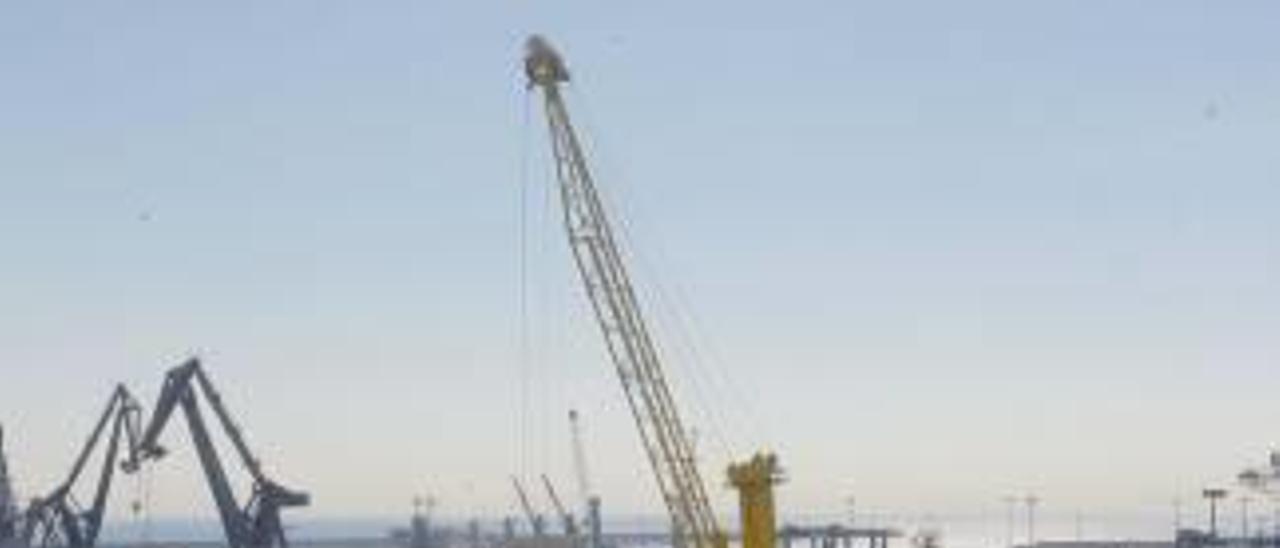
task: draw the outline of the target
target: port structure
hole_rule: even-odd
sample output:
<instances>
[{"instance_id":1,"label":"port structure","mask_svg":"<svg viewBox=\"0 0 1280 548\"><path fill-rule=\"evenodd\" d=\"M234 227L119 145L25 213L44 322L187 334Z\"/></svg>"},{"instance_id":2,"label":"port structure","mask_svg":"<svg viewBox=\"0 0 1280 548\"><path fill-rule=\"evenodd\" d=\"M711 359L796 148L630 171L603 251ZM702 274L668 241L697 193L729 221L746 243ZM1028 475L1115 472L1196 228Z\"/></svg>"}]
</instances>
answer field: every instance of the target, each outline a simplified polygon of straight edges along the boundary
<instances>
[{"instance_id":1,"label":"port structure","mask_svg":"<svg viewBox=\"0 0 1280 548\"><path fill-rule=\"evenodd\" d=\"M518 478L512 476L511 481L518 498L521 508L530 527L533 537L542 537L545 533L545 520L543 516L534 509L526 491Z\"/></svg>"},{"instance_id":2,"label":"port structure","mask_svg":"<svg viewBox=\"0 0 1280 548\"><path fill-rule=\"evenodd\" d=\"M7 547L16 541L20 524L15 495L8 467L7 457L4 448L4 432L3 425L0 425L0 547Z\"/></svg>"},{"instance_id":3,"label":"port structure","mask_svg":"<svg viewBox=\"0 0 1280 548\"><path fill-rule=\"evenodd\" d=\"M265 475L260 462L249 449L240 428L235 423L198 359L192 358L167 372L162 390L138 445L138 458L143 461L162 458L169 452L159 444L159 439L175 410L181 405L200 463L219 513L229 548L286 548L288 543L280 517L281 508L307 506L311 500L307 493L286 488ZM212 409L220 425L252 479L252 493L243 507L238 502L201 411L199 393Z\"/></svg>"},{"instance_id":4,"label":"port structure","mask_svg":"<svg viewBox=\"0 0 1280 548\"><path fill-rule=\"evenodd\" d=\"M584 524L588 532L587 541L587 548L602 548L601 498L593 491L590 481L590 474L588 468L579 413L571 408L568 415L570 424L570 430L575 474L578 486L579 495L585 504L586 515Z\"/></svg>"},{"instance_id":5,"label":"port structure","mask_svg":"<svg viewBox=\"0 0 1280 548\"><path fill-rule=\"evenodd\" d=\"M541 479L545 490L561 522L562 529L565 536L570 539L571 543L576 547L579 543L579 532L577 522L572 513L568 511L562 502L559 495L554 486L546 474L542 474Z\"/></svg>"},{"instance_id":6,"label":"port structure","mask_svg":"<svg viewBox=\"0 0 1280 548\"><path fill-rule=\"evenodd\" d=\"M413 512L410 522L410 528L408 532L409 544L412 548L430 548L435 546L434 537L435 533L432 529L431 514L436 505L436 499L430 495L414 497L413 502Z\"/></svg>"},{"instance_id":7,"label":"port structure","mask_svg":"<svg viewBox=\"0 0 1280 548\"><path fill-rule=\"evenodd\" d=\"M1245 469L1236 476L1240 485L1248 490L1272 497L1280 495L1280 452L1272 451L1265 466Z\"/></svg>"},{"instance_id":8,"label":"port structure","mask_svg":"<svg viewBox=\"0 0 1280 548\"><path fill-rule=\"evenodd\" d=\"M649 331L601 199L560 91L571 77L562 57L545 38L534 36L527 41L524 63L528 86L542 91L563 212L563 223L580 278L585 287L611 359L620 380L643 447L671 521L672 541L674 548L727 548L727 539L709 503L706 487L698 470L692 445L665 377L661 361ZM774 548L774 539L768 538L766 545L744 544L744 548ZM772 517L744 511L744 517L774 521ZM765 481L764 488L771 490L773 483ZM763 531L767 529L754 525L748 528ZM760 499L760 493L754 493L750 500Z\"/></svg>"},{"instance_id":9,"label":"port structure","mask_svg":"<svg viewBox=\"0 0 1280 548\"><path fill-rule=\"evenodd\" d=\"M141 406L124 385L117 385L110 395L106 406L64 480L47 494L33 500L23 515L20 545L27 547L44 547L91 548L95 545L100 531L108 497L117 466L122 466L127 470L136 469L138 458L137 445L141 413ZM92 500L88 507L82 507L72 492L108 427L110 432ZM125 457L120 461L121 440L125 443Z\"/></svg>"},{"instance_id":10,"label":"port structure","mask_svg":"<svg viewBox=\"0 0 1280 548\"><path fill-rule=\"evenodd\" d=\"M1211 539L1217 538L1217 530L1218 504L1220 500L1227 498L1229 491L1221 488L1206 488L1202 490L1202 497L1207 500L1209 505L1209 535Z\"/></svg>"},{"instance_id":11,"label":"port structure","mask_svg":"<svg viewBox=\"0 0 1280 548\"><path fill-rule=\"evenodd\" d=\"M731 485L736 488L739 494L742 543L744 547L766 548L774 546L777 536L775 517L776 513L773 492L773 487L784 479L775 454L759 453L746 462L731 465L728 470L728 477Z\"/></svg>"}]
</instances>

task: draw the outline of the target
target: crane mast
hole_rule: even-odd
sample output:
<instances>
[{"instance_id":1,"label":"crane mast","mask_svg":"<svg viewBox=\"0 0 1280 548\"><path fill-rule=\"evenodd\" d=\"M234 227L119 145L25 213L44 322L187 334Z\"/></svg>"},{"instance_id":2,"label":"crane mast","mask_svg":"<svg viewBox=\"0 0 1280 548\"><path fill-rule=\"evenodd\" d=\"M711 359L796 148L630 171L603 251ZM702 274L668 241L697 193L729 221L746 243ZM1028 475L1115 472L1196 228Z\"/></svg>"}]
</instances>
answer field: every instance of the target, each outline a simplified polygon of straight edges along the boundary
<instances>
[{"instance_id":1,"label":"crane mast","mask_svg":"<svg viewBox=\"0 0 1280 548\"><path fill-rule=\"evenodd\" d=\"M570 80L564 61L546 40L536 35L528 40L525 63L529 86L542 89L563 209L563 223L581 279L585 286L611 358L621 382L643 446L671 520L674 545L678 548L724 548L728 543L715 518L687 436L663 372L656 346L651 338L623 260L560 91L560 85Z\"/></svg>"}]
</instances>

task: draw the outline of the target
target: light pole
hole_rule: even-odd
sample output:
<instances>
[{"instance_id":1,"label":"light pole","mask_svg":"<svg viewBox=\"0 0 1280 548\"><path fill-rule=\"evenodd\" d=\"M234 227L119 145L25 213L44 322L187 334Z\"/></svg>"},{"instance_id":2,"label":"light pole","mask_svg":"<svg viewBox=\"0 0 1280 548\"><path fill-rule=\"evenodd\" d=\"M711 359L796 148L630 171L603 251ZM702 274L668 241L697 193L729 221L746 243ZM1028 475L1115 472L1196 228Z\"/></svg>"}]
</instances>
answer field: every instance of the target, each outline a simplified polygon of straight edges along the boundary
<instances>
[{"instance_id":1,"label":"light pole","mask_svg":"<svg viewBox=\"0 0 1280 548\"><path fill-rule=\"evenodd\" d=\"M1018 501L1017 497L1011 495L1003 497L1002 501L1005 503L1006 509L1005 523L1006 527L1006 547L1013 548L1014 544L1014 520L1015 508Z\"/></svg>"},{"instance_id":2,"label":"light pole","mask_svg":"<svg viewBox=\"0 0 1280 548\"><path fill-rule=\"evenodd\" d=\"M1272 501L1272 544L1280 543L1280 502L1273 498Z\"/></svg>"},{"instance_id":3,"label":"light pole","mask_svg":"<svg viewBox=\"0 0 1280 548\"><path fill-rule=\"evenodd\" d=\"M1034 548L1035 544L1035 507L1041 500L1033 494L1030 494L1025 497L1025 502L1027 510L1028 544L1028 548Z\"/></svg>"},{"instance_id":4,"label":"light pole","mask_svg":"<svg viewBox=\"0 0 1280 548\"><path fill-rule=\"evenodd\" d=\"M1203 497L1209 501L1210 519L1210 538L1217 538L1217 505L1218 501L1227 497L1229 491L1219 488L1207 488L1202 491Z\"/></svg>"},{"instance_id":5,"label":"light pole","mask_svg":"<svg viewBox=\"0 0 1280 548\"><path fill-rule=\"evenodd\" d=\"M1251 498L1246 495L1240 498L1241 514L1241 539L1249 539L1249 506L1251 502Z\"/></svg>"}]
</instances>

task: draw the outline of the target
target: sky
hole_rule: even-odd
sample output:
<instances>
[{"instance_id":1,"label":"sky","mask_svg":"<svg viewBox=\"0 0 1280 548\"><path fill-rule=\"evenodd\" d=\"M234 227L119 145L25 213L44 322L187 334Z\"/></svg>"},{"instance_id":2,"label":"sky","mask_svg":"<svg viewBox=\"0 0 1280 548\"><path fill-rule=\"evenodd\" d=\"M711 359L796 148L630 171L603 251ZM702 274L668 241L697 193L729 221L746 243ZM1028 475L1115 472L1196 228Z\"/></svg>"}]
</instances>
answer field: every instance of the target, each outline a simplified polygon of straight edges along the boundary
<instances>
[{"instance_id":1,"label":"sky","mask_svg":"<svg viewBox=\"0 0 1280 548\"><path fill-rule=\"evenodd\" d=\"M1167 527L1177 498L1200 520L1198 491L1266 458L1280 412L1273 395L1280 357L1280 155L1280 7L1271 2L644 2L389 2L5 3L0 15L0 350L0 420L18 489L31 496L58 482L116 382L124 382L149 407L167 368L198 354L272 476L314 495L302 517L403 516L415 495L432 494L442 514L498 516L516 511L509 475L533 482L544 471L577 500L567 410L579 409L592 483L617 515L661 512L649 472L561 232L540 98L526 88L519 61L526 36L542 32L563 52L573 76L566 97L625 241L640 293L697 446L717 510L734 514L722 467L763 447L777 451L790 479L778 491L783 515L843 515L850 505L872 516L976 516L998 530L1003 496L1034 492L1049 515L1155 515ZM145 497L150 514L192 519L214 515L180 423L164 436L175 452L142 478L120 478L112 516L121 521L129 497Z\"/></svg>"}]
</instances>

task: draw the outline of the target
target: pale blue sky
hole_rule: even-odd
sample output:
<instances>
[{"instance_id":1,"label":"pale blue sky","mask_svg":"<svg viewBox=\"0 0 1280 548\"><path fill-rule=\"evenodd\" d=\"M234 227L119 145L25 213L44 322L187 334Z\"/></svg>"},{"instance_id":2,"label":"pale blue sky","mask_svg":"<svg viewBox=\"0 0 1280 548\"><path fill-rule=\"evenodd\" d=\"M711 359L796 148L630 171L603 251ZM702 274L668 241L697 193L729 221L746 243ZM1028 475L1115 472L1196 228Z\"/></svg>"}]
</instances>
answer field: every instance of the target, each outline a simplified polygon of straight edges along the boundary
<instances>
[{"instance_id":1,"label":"pale blue sky","mask_svg":"<svg viewBox=\"0 0 1280 548\"><path fill-rule=\"evenodd\" d=\"M793 479L780 494L787 512L837 511L851 492L868 507L933 512L977 511L1010 491L1038 490L1052 509L1160 507L1263 456L1275 439L1276 332L1280 329L1280 6L1270 2L794 2L498 3L367 2L7 4L0 9L0 301L0 410L21 488L44 489L62 472L114 380L130 382L149 403L167 366L201 351L255 445L281 480L314 492L313 516L396 515L416 491L436 491L446 512L495 514L513 509L507 474L549 471L571 492L564 410L583 409L596 482L617 511L656 511L653 488L555 223L543 122L520 81L519 48L529 31L545 32L564 51L575 78L569 105L591 144L601 181L630 226L641 282L691 422L705 432L706 472L724 512L733 508L718 473L726 459L763 443L779 449ZM213 516L188 452L155 473L155 514ZM678 320L691 310L699 326L684 344ZM522 284L529 314L520 320Z\"/></svg>"}]
</instances>

